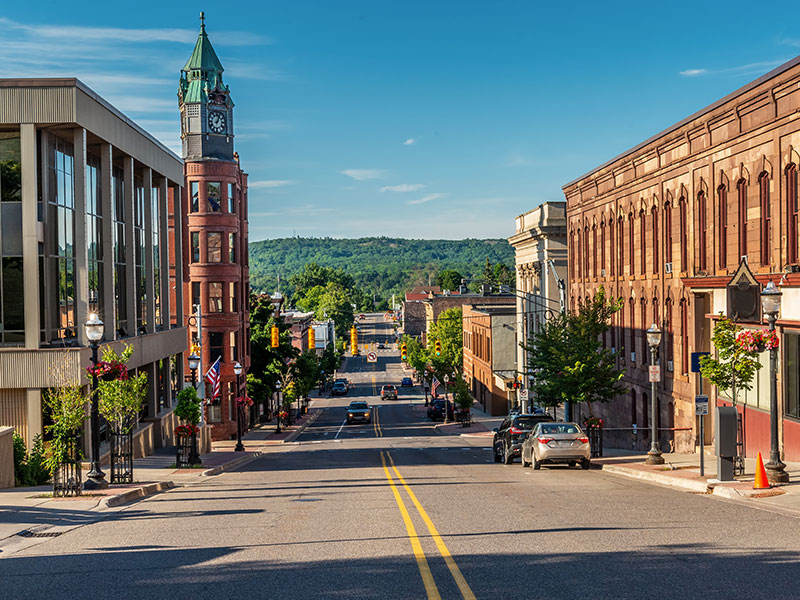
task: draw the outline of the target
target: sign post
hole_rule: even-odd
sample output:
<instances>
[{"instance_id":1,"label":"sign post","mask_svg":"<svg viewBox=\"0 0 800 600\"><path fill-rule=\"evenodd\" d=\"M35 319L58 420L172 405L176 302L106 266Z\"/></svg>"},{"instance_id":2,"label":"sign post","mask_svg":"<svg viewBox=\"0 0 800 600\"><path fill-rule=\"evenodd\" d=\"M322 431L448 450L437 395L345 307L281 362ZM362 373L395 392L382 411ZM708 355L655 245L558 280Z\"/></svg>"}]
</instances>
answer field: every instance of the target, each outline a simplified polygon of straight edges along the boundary
<instances>
[{"instance_id":1,"label":"sign post","mask_svg":"<svg viewBox=\"0 0 800 600\"><path fill-rule=\"evenodd\" d=\"M708 413L708 396L703 395L703 379L700 373L700 362L702 357L710 354L710 352L693 352L691 355L691 372L698 373L699 381L699 394L695 397L696 409L696 414L699 418L700 457L700 476L704 477L704 421L705 417ZM704 410L704 412L699 411Z\"/></svg>"}]
</instances>

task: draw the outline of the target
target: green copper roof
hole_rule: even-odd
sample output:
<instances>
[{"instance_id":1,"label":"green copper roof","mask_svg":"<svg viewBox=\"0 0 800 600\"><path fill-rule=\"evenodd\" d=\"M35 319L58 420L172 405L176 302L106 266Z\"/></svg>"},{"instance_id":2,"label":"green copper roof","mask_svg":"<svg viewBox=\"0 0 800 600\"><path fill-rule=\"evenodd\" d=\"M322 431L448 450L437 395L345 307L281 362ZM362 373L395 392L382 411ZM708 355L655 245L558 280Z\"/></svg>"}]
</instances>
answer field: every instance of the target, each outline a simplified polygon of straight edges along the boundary
<instances>
[{"instance_id":1,"label":"green copper roof","mask_svg":"<svg viewBox=\"0 0 800 600\"><path fill-rule=\"evenodd\" d=\"M220 73L224 70L210 42L206 33L204 23L201 23L201 27L199 35L192 54L182 70L187 73L193 70L207 71L212 71Z\"/></svg>"},{"instance_id":2,"label":"green copper roof","mask_svg":"<svg viewBox=\"0 0 800 600\"><path fill-rule=\"evenodd\" d=\"M187 103L209 102L209 94L213 92L224 93L223 104L233 107L228 88L222 80L223 67L212 46L205 30L203 13L201 13L201 25L200 32L191 56L183 68L179 84L179 93L180 101Z\"/></svg>"}]
</instances>

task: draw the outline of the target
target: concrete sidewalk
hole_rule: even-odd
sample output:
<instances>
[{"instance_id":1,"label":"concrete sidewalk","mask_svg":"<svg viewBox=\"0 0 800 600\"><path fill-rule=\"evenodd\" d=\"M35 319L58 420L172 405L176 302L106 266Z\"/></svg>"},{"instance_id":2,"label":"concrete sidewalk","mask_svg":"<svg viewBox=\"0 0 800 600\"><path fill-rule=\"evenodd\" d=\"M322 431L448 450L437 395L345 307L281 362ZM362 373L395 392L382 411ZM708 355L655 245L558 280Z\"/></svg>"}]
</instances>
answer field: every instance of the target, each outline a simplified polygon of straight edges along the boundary
<instances>
[{"instance_id":1,"label":"concrete sidewalk","mask_svg":"<svg viewBox=\"0 0 800 600\"><path fill-rule=\"evenodd\" d=\"M293 440L318 417L320 410L312 410L288 427L284 427L279 435L275 433L275 425L266 424L255 428L243 436L244 452L234 451L236 440L213 442L212 452L201 455L202 467L190 469L175 469L176 457L175 448L164 448L154 454L134 461L134 482L130 484L114 485L104 490L91 491L77 497L53 498L51 485L28 488L12 488L0 490L0 553L7 547L17 545L14 538L27 538L50 535L99 520L105 512L153 494L173 488L200 483L204 478L237 468L261 456L265 449ZM108 465L104 467L106 478L110 476Z\"/></svg>"}]
</instances>

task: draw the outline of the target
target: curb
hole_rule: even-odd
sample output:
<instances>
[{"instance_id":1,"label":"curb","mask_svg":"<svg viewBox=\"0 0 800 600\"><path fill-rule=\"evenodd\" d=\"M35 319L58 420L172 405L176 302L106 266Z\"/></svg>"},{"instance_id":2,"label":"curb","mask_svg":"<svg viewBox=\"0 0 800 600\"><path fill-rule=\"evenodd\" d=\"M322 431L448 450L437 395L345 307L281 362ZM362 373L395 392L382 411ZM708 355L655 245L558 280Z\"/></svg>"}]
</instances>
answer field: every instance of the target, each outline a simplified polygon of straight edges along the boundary
<instances>
[{"instance_id":1,"label":"curb","mask_svg":"<svg viewBox=\"0 0 800 600\"><path fill-rule=\"evenodd\" d=\"M254 460L262 455L262 451L254 451L256 452L249 453L239 458L236 458L215 467L200 472L201 477L213 476L234 468L241 466Z\"/></svg>"},{"instance_id":2,"label":"curb","mask_svg":"<svg viewBox=\"0 0 800 600\"><path fill-rule=\"evenodd\" d=\"M163 481L150 484L119 494L103 498L97 505L97 509L111 508L137 500L175 487L173 481Z\"/></svg>"},{"instance_id":3,"label":"curb","mask_svg":"<svg viewBox=\"0 0 800 600\"><path fill-rule=\"evenodd\" d=\"M288 443L292 442L312 423L318 418L322 411L320 410L315 410L314 414L313 414L296 430L284 439L281 443Z\"/></svg>"},{"instance_id":4,"label":"curb","mask_svg":"<svg viewBox=\"0 0 800 600\"><path fill-rule=\"evenodd\" d=\"M656 483L670 487L698 493L709 493L710 487L708 483L692 480L677 478L653 472L623 467L616 465L601 465L601 470L609 473L616 474L635 479ZM723 495L718 492L717 495Z\"/></svg>"}]
</instances>

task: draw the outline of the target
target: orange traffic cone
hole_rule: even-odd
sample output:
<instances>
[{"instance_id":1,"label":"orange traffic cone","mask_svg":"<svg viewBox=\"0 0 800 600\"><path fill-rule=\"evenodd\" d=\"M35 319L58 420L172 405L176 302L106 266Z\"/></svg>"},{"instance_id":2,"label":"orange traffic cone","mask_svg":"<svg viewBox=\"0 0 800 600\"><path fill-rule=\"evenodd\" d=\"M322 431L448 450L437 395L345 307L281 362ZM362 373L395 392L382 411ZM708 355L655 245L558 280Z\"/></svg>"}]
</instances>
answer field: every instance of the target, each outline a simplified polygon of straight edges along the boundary
<instances>
[{"instance_id":1,"label":"orange traffic cone","mask_svg":"<svg viewBox=\"0 0 800 600\"><path fill-rule=\"evenodd\" d=\"M757 456L757 461L755 479L753 489L768 489L772 486L769 484L766 472L762 458L760 451Z\"/></svg>"}]
</instances>

